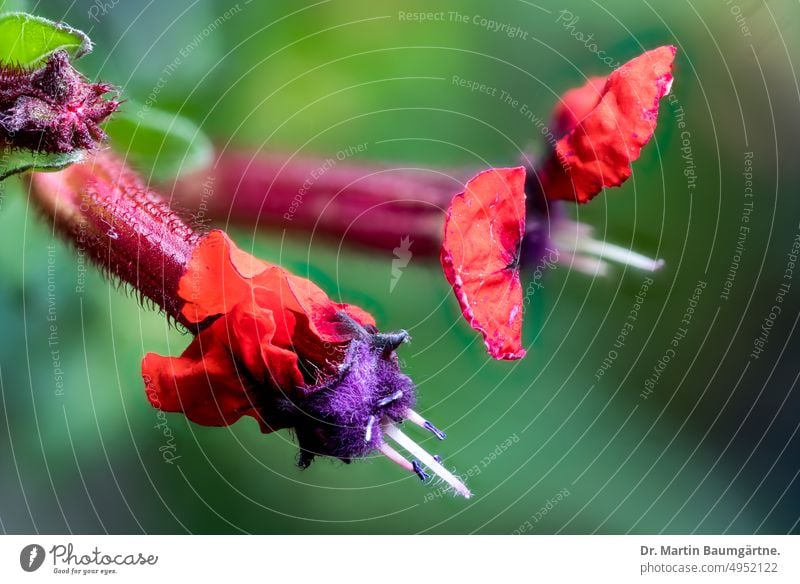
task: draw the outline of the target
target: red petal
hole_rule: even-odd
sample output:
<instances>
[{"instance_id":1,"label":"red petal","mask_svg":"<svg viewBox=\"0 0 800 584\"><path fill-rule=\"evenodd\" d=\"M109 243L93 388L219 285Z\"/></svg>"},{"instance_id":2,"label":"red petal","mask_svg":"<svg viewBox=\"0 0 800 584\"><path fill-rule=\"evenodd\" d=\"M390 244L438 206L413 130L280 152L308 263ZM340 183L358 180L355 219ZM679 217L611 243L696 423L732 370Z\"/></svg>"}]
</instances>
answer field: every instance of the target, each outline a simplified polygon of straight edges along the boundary
<instances>
[{"instance_id":1,"label":"red petal","mask_svg":"<svg viewBox=\"0 0 800 584\"><path fill-rule=\"evenodd\" d=\"M559 138L573 130L581 120L587 116L598 104L602 96L604 88L608 78L604 76L589 77L583 86L566 91L554 109L552 116L553 122L553 131Z\"/></svg>"},{"instance_id":2,"label":"red petal","mask_svg":"<svg viewBox=\"0 0 800 584\"><path fill-rule=\"evenodd\" d=\"M567 134L557 142L554 155L547 164L543 181L546 196L551 199L575 200L580 203L588 202L605 187L621 185L632 174L630 163L639 157L641 149L651 138L655 130L660 98L667 94L672 82L671 70L676 49L672 46L665 46L647 52L623 65L609 75L596 106ZM584 113L587 103L591 102L591 89L583 87L580 95L573 95L569 101L576 114Z\"/></svg>"},{"instance_id":3,"label":"red petal","mask_svg":"<svg viewBox=\"0 0 800 584\"><path fill-rule=\"evenodd\" d=\"M343 357L345 344L352 333L342 329L338 311L345 311L362 324L374 324L372 317L358 308L333 302L321 289L308 280L293 275L278 266L264 262L237 248L223 231L211 231L197 246L179 283L178 294L185 303L181 310L188 321L198 323L217 316L195 339L181 356L176 358L147 354L142 365L148 396L153 405L165 411L182 412L191 420L204 425L218 426L231 424L245 414L258 418L265 432L281 427L281 411L265 411L265 404L271 400L264 392L278 391L289 394L309 390L300 365L312 371L327 371Z\"/></svg>"},{"instance_id":4,"label":"red petal","mask_svg":"<svg viewBox=\"0 0 800 584\"><path fill-rule=\"evenodd\" d=\"M182 412L191 420L201 425L222 426L232 424L246 414L257 418L266 432L282 426L274 420L265 420L264 414L273 418L281 416L279 412L265 412L259 409L258 398L265 391L291 391L303 385L303 378L298 367L298 357L294 352L277 346L273 343L276 326L272 312L258 308L250 309L243 302L229 314L217 320L198 335L180 357L164 357L150 353L143 359L142 368L148 399L156 408L170 412Z\"/></svg>"},{"instance_id":5,"label":"red petal","mask_svg":"<svg viewBox=\"0 0 800 584\"><path fill-rule=\"evenodd\" d=\"M179 284L178 295L187 302L181 311L190 322L201 322L210 316L228 313L239 303L246 301L252 304L255 300L254 290L261 290L259 305L275 313L278 327L294 338L294 325L298 314L305 323L302 331L321 343L340 343L348 340L346 333L342 331L336 313L343 310L363 325L376 324L370 315L357 307L334 302L317 286L309 280L291 274L282 268L262 261L239 249L224 232L216 230L209 233L198 245Z\"/></svg>"},{"instance_id":6,"label":"red petal","mask_svg":"<svg viewBox=\"0 0 800 584\"><path fill-rule=\"evenodd\" d=\"M237 304L251 297L251 279L257 275L275 267L239 250L223 231L214 230L204 237L195 249L189 262L185 273L179 282L178 295L187 302L182 309L183 314L190 322L199 323L209 317L229 312Z\"/></svg>"},{"instance_id":7,"label":"red petal","mask_svg":"<svg viewBox=\"0 0 800 584\"><path fill-rule=\"evenodd\" d=\"M489 353L493 358L511 360L523 357L525 352L521 344L522 312L522 292L519 273L519 253L525 225L524 167L492 169L482 172L468 182L464 191L453 198L446 217L444 241L441 253L441 262L447 279L453 288L464 316L472 327L482 333Z\"/></svg>"},{"instance_id":8,"label":"red petal","mask_svg":"<svg viewBox=\"0 0 800 584\"><path fill-rule=\"evenodd\" d=\"M273 313L269 310L261 308L256 304L242 303L224 319L228 328L227 332L232 354L240 359L248 375L262 387L274 386L285 392L291 392L305 383L298 365L298 355L287 348L279 346L275 337L278 329Z\"/></svg>"},{"instance_id":9,"label":"red petal","mask_svg":"<svg viewBox=\"0 0 800 584\"><path fill-rule=\"evenodd\" d=\"M332 301L325 292L308 279L296 276L283 270L279 273L271 274L272 278L260 277L255 280L259 285L274 292L275 298L284 308L306 317L304 320L308 333L325 343L340 343L349 340L349 332L342 329L340 320L336 313L344 310L354 319L364 325L375 325L373 317L358 307Z\"/></svg>"},{"instance_id":10,"label":"red petal","mask_svg":"<svg viewBox=\"0 0 800 584\"><path fill-rule=\"evenodd\" d=\"M249 389L241 371L237 371L224 345L216 341L216 324L197 336L181 357L164 357L151 353L146 355L142 363L142 372L148 399L154 407L167 412L183 412L191 421L208 426L225 426L233 423L244 415L257 416L253 402L249 395Z\"/></svg>"}]
</instances>

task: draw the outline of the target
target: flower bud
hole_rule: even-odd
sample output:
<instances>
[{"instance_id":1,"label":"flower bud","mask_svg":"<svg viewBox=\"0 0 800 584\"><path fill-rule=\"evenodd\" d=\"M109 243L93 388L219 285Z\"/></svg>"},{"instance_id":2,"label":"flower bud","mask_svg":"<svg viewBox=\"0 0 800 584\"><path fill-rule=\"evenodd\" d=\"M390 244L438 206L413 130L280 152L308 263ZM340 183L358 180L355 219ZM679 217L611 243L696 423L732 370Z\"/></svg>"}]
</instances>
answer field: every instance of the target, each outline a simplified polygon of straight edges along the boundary
<instances>
[{"instance_id":1,"label":"flower bud","mask_svg":"<svg viewBox=\"0 0 800 584\"><path fill-rule=\"evenodd\" d=\"M113 91L113 86L103 83L91 83L71 65L67 51L60 50L51 54L43 67L31 70L4 66L0 69L0 137L7 147L32 150L45 153L66 153L82 149L92 149L106 137L99 125L118 108L120 102L115 99L105 100L102 95Z\"/></svg>"}]
</instances>

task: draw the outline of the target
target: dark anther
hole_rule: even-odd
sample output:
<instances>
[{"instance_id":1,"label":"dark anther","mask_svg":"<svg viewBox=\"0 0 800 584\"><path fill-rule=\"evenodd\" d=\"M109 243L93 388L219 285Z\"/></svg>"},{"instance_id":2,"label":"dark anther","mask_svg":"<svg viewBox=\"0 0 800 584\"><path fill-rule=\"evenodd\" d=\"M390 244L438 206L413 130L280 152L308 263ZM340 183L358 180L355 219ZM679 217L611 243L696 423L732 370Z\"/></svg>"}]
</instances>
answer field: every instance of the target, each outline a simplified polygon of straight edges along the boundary
<instances>
[{"instance_id":1,"label":"dark anther","mask_svg":"<svg viewBox=\"0 0 800 584\"><path fill-rule=\"evenodd\" d=\"M439 440L443 440L446 438L446 434L442 431L436 427L430 422L426 420L424 423L424 428L434 434Z\"/></svg>"},{"instance_id":2,"label":"dark anther","mask_svg":"<svg viewBox=\"0 0 800 584\"><path fill-rule=\"evenodd\" d=\"M299 453L298 460L298 465L301 469L305 469L309 467L315 457L314 453L307 450L301 448Z\"/></svg>"},{"instance_id":3,"label":"dark anther","mask_svg":"<svg viewBox=\"0 0 800 584\"><path fill-rule=\"evenodd\" d=\"M422 467L421 463L417 460L412 460L412 466L414 471L421 480L424 481L429 478L429 476Z\"/></svg>"},{"instance_id":4,"label":"dark anther","mask_svg":"<svg viewBox=\"0 0 800 584\"><path fill-rule=\"evenodd\" d=\"M389 396L378 401L377 404L380 408L381 407L385 406L399 399L403 396L403 392L401 390L397 390L396 392Z\"/></svg>"},{"instance_id":5,"label":"dark anther","mask_svg":"<svg viewBox=\"0 0 800 584\"><path fill-rule=\"evenodd\" d=\"M372 325L363 326L357 322L344 311L339 311L337 314L341 322L341 326L345 328L353 337L368 340L373 347L388 352L396 350L402 343L407 342L410 338L408 332L404 330L388 333L381 333Z\"/></svg>"},{"instance_id":6,"label":"dark anther","mask_svg":"<svg viewBox=\"0 0 800 584\"><path fill-rule=\"evenodd\" d=\"M373 335L345 312L340 310L337 314L343 327L356 338L366 339Z\"/></svg>"},{"instance_id":7,"label":"dark anther","mask_svg":"<svg viewBox=\"0 0 800 584\"><path fill-rule=\"evenodd\" d=\"M406 342L411 338L406 330L401 330L390 333L378 333L373 336L372 341L373 345L377 348L392 351L396 350L402 343Z\"/></svg>"}]
</instances>

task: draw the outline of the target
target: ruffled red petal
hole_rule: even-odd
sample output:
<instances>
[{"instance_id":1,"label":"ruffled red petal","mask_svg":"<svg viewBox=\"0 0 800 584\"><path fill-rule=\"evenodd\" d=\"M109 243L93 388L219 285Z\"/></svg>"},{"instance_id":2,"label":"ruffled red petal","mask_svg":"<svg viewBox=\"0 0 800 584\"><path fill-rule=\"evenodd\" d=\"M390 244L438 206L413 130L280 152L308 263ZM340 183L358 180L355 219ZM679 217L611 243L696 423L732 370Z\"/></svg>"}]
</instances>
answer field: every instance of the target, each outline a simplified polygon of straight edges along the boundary
<instances>
[{"instance_id":1,"label":"ruffled red petal","mask_svg":"<svg viewBox=\"0 0 800 584\"><path fill-rule=\"evenodd\" d=\"M580 203L588 202L605 187L621 185L631 174L631 162L639 157L641 149L651 138L655 130L660 98L669 92L672 81L671 71L676 49L672 46L665 46L647 52L623 65L609 75L595 106L556 143L554 154L546 166L543 180L545 195L551 199L575 200ZM576 119L592 101L597 81L569 97L569 104ZM574 120L564 119L565 112L561 108L555 112L564 128L569 128Z\"/></svg>"},{"instance_id":2,"label":"ruffled red petal","mask_svg":"<svg viewBox=\"0 0 800 584\"><path fill-rule=\"evenodd\" d=\"M255 402L252 398L250 381L244 377L231 358L225 343L219 343L220 329L225 329L224 321L219 321L197 336L180 357L164 357L149 352L142 361L142 372L148 399L153 406L165 412L183 412L191 421L208 426L225 426L233 423L246 414L258 418Z\"/></svg>"},{"instance_id":3,"label":"ruffled red petal","mask_svg":"<svg viewBox=\"0 0 800 584\"><path fill-rule=\"evenodd\" d=\"M239 249L223 231L215 230L204 237L193 254L186 271L179 284L178 295L186 301L181 313L191 322L200 323L208 317L226 313L239 303L245 301L254 302L254 289L264 290L260 305L271 310L277 315L289 311L295 314L275 318L279 325L293 321L296 315L306 316L307 328L301 333L312 334L321 343L341 343L347 340L347 331L343 331L336 316L338 311L345 311L353 318L363 324L376 324L371 315L357 307L334 302L317 286L309 280L293 275L281 267L262 261Z\"/></svg>"},{"instance_id":4,"label":"ruffled red petal","mask_svg":"<svg viewBox=\"0 0 800 584\"><path fill-rule=\"evenodd\" d=\"M264 411L265 404L277 398L276 392L289 395L309 390L304 370L313 379L314 372L329 370L340 362L351 333L342 327L338 312L343 310L363 325L374 324L372 317L361 309L333 302L321 289L308 280L293 275L280 267L264 262L237 248L223 231L212 231L198 243L179 283L178 294L185 302L182 311L188 322L199 323L217 317L203 329L180 357L163 357L149 353L141 364L148 397L155 407L170 412L182 412L191 420L204 425L218 426L231 424L246 414L257 418L266 432L280 427L280 413Z\"/></svg>"},{"instance_id":5,"label":"ruffled red petal","mask_svg":"<svg viewBox=\"0 0 800 584\"><path fill-rule=\"evenodd\" d=\"M240 359L248 376L262 387L275 387L287 392L304 385L304 380L298 366L298 355L285 346L280 346L275 337L278 330L273 312L243 301L224 320L227 327L227 339L216 339L218 343L229 342L230 354Z\"/></svg>"},{"instance_id":6,"label":"ruffled red petal","mask_svg":"<svg viewBox=\"0 0 800 584\"><path fill-rule=\"evenodd\" d=\"M178 294L186 302L182 309L183 314L189 322L200 323L209 317L227 313L239 303L251 298L252 279L272 268L280 269L239 250L224 232L215 229L205 236L196 248L179 283Z\"/></svg>"},{"instance_id":7,"label":"ruffled red petal","mask_svg":"<svg viewBox=\"0 0 800 584\"><path fill-rule=\"evenodd\" d=\"M522 291L519 272L519 254L525 226L525 168L520 167L492 169L482 172L468 182L464 191L454 197L446 216L444 241L441 253L441 261L446 278L453 288L464 316L472 327L482 333L489 354L494 358L511 360L523 357L525 353L521 343L522 317Z\"/></svg>"}]
</instances>

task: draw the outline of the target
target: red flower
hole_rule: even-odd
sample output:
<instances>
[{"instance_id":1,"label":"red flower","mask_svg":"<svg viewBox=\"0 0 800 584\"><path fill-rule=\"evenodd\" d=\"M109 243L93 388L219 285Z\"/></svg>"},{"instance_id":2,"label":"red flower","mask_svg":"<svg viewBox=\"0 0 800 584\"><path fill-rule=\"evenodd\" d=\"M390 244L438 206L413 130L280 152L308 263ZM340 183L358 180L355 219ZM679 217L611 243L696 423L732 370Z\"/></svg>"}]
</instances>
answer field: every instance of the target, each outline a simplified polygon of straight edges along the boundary
<instances>
[{"instance_id":1,"label":"red flower","mask_svg":"<svg viewBox=\"0 0 800 584\"><path fill-rule=\"evenodd\" d=\"M518 359L526 355L521 343L522 313L522 292L519 272L520 248L525 231L525 168L518 167L493 169L482 172L468 182L464 191L453 198L446 217L444 240L441 253L441 261L446 278L453 288L464 316L472 327L483 335L487 349L494 359Z\"/></svg>"},{"instance_id":2,"label":"red flower","mask_svg":"<svg viewBox=\"0 0 800 584\"><path fill-rule=\"evenodd\" d=\"M651 138L655 130L660 98L669 92L672 81L671 69L676 49L672 46L665 46L647 52L625 64L610 74L600 90L601 79L592 78L582 88L566 93L562 104L555 110L554 127L566 134L556 142L555 151L543 172L544 194L550 199L574 200L580 203L588 202L605 187L620 185L632 175L630 164L639 157L641 149Z\"/></svg>"},{"instance_id":3,"label":"red flower","mask_svg":"<svg viewBox=\"0 0 800 584\"><path fill-rule=\"evenodd\" d=\"M346 462L377 450L423 480L429 478L423 464L450 484L460 495L471 496L462 482L394 425L407 419L443 439L446 435L412 410L416 392L412 381L400 371L395 349L409 338L406 332L379 334L370 315L357 307L335 303L315 284L239 250L223 231L212 231L196 246L178 286L177 294L185 303L180 311L185 321L202 329L180 357L164 357L150 353L143 358L142 371L148 398L155 407L167 412L181 412L196 423L213 426L231 425L243 416L255 417L265 433L292 427L300 445L299 465L306 468L317 455L334 456ZM420 460L408 461L384 441L388 436Z\"/></svg>"},{"instance_id":4,"label":"red flower","mask_svg":"<svg viewBox=\"0 0 800 584\"><path fill-rule=\"evenodd\" d=\"M525 168L485 170L467 183L465 191L455 196L447 212L441 262L448 282L452 285L464 316L472 327L482 333L490 355L497 359L519 359L525 355L521 340L522 318L522 295L519 270L526 223L525 186ZM659 100L670 90L675 47L667 46L647 52L623 65L606 78L592 77L584 86L566 92L553 114L553 128L561 137L544 169L542 187L546 199L566 199L586 203L606 186L620 186L631 174L630 165L655 132ZM580 269L599 274L605 269L605 260L614 260L647 270L657 270L663 263L608 243L595 241L587 234L576 237L568 231L581 232L580 226L568 220L555 218L545 236L537 228L529 232L525 251L541 255L546 247L536 240L559 239L560 232L566 232L554 245ZM537 211L535 196L531 210Z\"/></svg>"},{"instance_id":5,"label":"red flower","mask_svg":"<svg viewBox=\"0 0 800 584\"><path fill-rule=\"evenodd\" d=\"M552 115L552 129L557 136L561 137L570 132L579 124L581 120L588 116L597 105L601 98L608 78L607 76L594 76L589 78L583 86L571 89L564 93L554 108Z\"/></svg>"},{"instance_id":6,"label":"red flower","mask_svg":"<svg viewBox=\"0 0 800 584\"><path fill-rule=\"evenodd\" d=\"M265 432L282 428L287 422L276 413L262 408L266 391L295 397L318 382L318 372L330 375L341 362L351 334L343 328L339 313L343 311L361 325L375 325L372 317L359 308L333 302L322 290L310 281L293 275L282 268L262 261L237 248L223 231L211 231L197 246L179 283L178 295L185 303L181 312L187 322L199 324L214 318L196 337L180 357L164 357L151 353L144 358L142 368L148 398L155 407L170 412L182 412L191 420L204 425L219 426L232 424L245 414L256 418Z\"/></svg>"},{"instance_id":7,"label":"red flower","mask_svg":"<svg viewBox=\"0 0 800 584\"><path fill-rule=\"evenodd\" d=\"M396 426L406 420L443 439L446 435L412 409L417 396L412 380L402 372L395 350L409 338L407 332L379 333L371 316L359 308L334 302L315 284L239 250L222 230L198 235L171 210L166 203L116 157L107 152L97 152L86 165L74 165L59 173L33 173L31 195L42 211L53 218L58 232L84 250L107 274L120 278L197 336L179 358L148 354L141 365L148 399L157 409L183 413L195 423L212 426L230 425L245 415L257 419L264 433L291 427L300 446L299 465L306 468L317 455L336 457L346 462L377 451L425 481L428 468L464 496L471 496L467 486ZM415 457L410 461L386 442L391 439Z\"/></svg>"},{"instance_id":8,"label":"red flower","mask_svg":"<svg viewBox=\"0 0 800 584\"><path fill-rule=\"evenodd\" d=\"M300 447L298 462L304 469L318 456L331 456L347 462L377 451L425 481L428 468L467 498L470 490L450 471L396 426L406 420L444 440L445 434L412 409L417 398L413 381L402 372L395 350L409 338L406 331L379 333L371 316L357 307L334 302L315 284L239 250L222 230L200 235L185 223L118 158L107 152L97 152L86 165L74 165L58 173L33 173L30 194L43 212L52 217L59 233L78 246L108 274L116 277L162 308L173 319L196 335L180 358L148 354L141 365L148 398L154 407L169 412L183 412L191 421L210 426L226 426L247 415L256 419L264 432L290 427ZM415 457L410 461L386 442L391 439Z\"/></svg>"}]
</instances>

